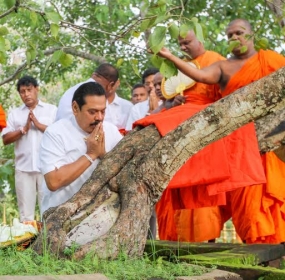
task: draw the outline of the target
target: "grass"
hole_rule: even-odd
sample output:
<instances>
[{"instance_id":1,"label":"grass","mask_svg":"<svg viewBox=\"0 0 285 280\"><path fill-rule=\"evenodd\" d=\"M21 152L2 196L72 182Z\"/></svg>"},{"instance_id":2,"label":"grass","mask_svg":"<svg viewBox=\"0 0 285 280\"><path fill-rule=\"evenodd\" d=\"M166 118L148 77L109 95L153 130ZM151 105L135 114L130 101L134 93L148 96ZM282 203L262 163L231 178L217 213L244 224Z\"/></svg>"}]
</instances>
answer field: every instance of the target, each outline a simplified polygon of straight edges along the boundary
<instances>
[{"instance_id":1,"label":"grass","mask_svg":"<svg viewBox=\"0 0 285 280\"><path fill-rule=\"evenodd\" d=\"M16 246L11 246L4 249L0 249L0 275L63 275L86 274L100 273L105 275L111 280L132 280L149 279L153 278L174 280L178 276L187 276L200 275L206 272L206 268L193 266L177 261L172 262L164 261L162 257L152 260L150 256L146 255L138 258L130 258L125 254L122 253L117 260L107 261L109 260L102 260L95 256L88 255L82 260L75 260L71 258L67 259L62 259L46 252L44 255L39 255L29 248L23 251L18 251Z\"/></svg>"}]
</instances>

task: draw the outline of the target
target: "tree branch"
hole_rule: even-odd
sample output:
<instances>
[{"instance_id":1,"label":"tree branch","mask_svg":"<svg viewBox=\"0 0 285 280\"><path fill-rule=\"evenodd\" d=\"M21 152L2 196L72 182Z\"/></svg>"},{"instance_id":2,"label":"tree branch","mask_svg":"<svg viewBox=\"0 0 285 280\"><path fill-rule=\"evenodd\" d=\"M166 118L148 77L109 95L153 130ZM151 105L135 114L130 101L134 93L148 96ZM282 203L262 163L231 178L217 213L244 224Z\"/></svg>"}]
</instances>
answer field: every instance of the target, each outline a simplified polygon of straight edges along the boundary
<instances>
[{"instance_id":1,"label":"tree branch","mask_svg":"<svg viewBox=\"0 0 285 280\"><path fill-rule=\"evenodd\" d=\"M54 53L55 51L60 50L64 51L65 53L69 54L86 59L92 61L97 62L100 64L106 62L106 60L104 57L98 56L88 53L82 52L70 47L55 47L57 48L52 48L44 52L45 55L50 55Z\"/></svg>"}]
</instances>

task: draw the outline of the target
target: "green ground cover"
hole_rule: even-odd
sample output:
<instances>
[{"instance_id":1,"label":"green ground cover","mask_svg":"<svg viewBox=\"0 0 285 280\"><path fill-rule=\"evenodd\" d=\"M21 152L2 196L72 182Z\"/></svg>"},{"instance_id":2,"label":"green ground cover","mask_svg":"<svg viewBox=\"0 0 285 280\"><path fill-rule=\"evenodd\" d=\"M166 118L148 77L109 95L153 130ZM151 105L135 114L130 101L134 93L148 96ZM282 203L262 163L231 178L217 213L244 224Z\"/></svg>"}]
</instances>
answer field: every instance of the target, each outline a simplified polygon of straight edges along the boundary
<instances>
[{"instance_id":1,"label":"green ground cover","mask_svg":"<svg viewBox=\"0 0 285 280\"><path fill-rule=\"evenodd\" d=\"M152 255L145 254L143 257L131 259L122 253L117 260L107 261L109 260L101 260L96 256L87 255L83 260L74 260L72 257L72 252L67 252L67 258L63 259L46 252L42 255L36 254L33 250L29 248L23 251L19 251L15 245L4 249L0 249L0 275L64 275L100 273L105 275L111 280L121 280L119 279L135 280L156 278L161 279L174 279L178 276L187 276L200 275L211 270L203 267L190 266L184 262L181 262L177 260L172 262L164 261L162 257L153 259Z\"/></svg>"}]
</instances>

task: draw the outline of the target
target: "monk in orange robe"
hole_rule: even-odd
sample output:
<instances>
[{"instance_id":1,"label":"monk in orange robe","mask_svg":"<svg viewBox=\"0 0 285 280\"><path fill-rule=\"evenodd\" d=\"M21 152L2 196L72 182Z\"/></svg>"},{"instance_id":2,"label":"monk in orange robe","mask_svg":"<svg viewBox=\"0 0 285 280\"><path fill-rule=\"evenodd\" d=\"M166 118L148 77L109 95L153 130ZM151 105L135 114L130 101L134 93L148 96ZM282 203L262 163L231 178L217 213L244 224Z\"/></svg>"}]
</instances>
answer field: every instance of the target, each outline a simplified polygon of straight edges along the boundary
<instances>
[{"instance_id":1,"label":"monk in orange robe","mask_svg":"<svg viewBox=\"0 0 285 280\"><path fill-rule=\"evenodd\" d=\"M6 118L5 113L1 105L0 106L0 131L1 133L2 129L6 127Z\"/></svg>"},{"instance_id":2,"label":"monk in orange robe","mask_svg":"<svg viewBox=\"0 0 285 280\"><path fill-rule=\"evenodd\" d=\"M229 157L226 168L229 168L230 177L220 181L213 182L205 187L201 185L176 189L180 192L177 200L182 208L189 208L193 207L192 201L189 202L189 197L194 197L198 199L201 207L209 204L208 198L203 201L201 192L208 191L208 195L215 195L222 194L226 195L226 205L223 221L233 215L233 221L237 231L241 238L249 243L254 242L264 242L277 243L285 241L284 194L280 187L284 182L284 164L272 153L268 153L261 159L259 154L258 145L253 124L251 123L237 130L224 138L224 146ZM226 31L229 41L235 40L240 44L232 50L233 56L226 60L217 62L208 67L199 70L189 66L186 62L171 54L165 47L160 51L160 55L172 61L178 69L196 81L211 84L219 83L223 96L229 94L237 89L250 83L272 72L285 65L285 58L271 51L261 51L257 53L254 47L252 30L248 21L241 19L236 19L229 24ZM159 123L151 119L149 123L154 123L158 127ZM203 154L205 149L195 155ZM265 174L267 178L267 184L264 178ZM147 125L148 121L142 122Z\"/></svg>"},{"instance_id":3,"label":"monk in orange robe","mask_svg":"<svg viewBox=\"0 0 285 280\"><path fill-rule=\"evenodd\" d=\"M177 173L171 181L156 207L160 239L188 241L203 241L213 239L219 237L222 229L224 220L221 217L219 205L226 205L226 197L225 190L265 182L265 178L261 162L256 168L251 177L245 177L242 183L236 179L241 176L241 172L237 169L240 164L239 158L231 159L225 145L225 140L221 139L207 147L189 159L186 163ZM194 86L184 92L186 102L184 106L175 107L169 110L138 121L134 124L146 125L155 124L162 135L163 136L194 114L220 98L219 86L215 85L208 85L197 82ZM183 51L187 52L187 48L183 44L189 45L191 51L190 55L195 58L202 69L207 66L217 61L224 60L219 54L213 52L205 51L204 47L197 39L193 31L190 31L185 39L180 38L179 42ZM249 165L252 159L246 158L242 175L246 173ZM251 139L245 139L240 145L247 147ZM255 158L259 158L259 153L255 149Z\"/></svg>"},{"instance_id":4,"label":"monk in orange robe","mask_svg":"<svg viewBox=\"0 0 285 280\"><path fill-rule=\"evenodd\" d=\"M244 240L248 243L279 243L285 241L285 190L284 186L285 182L285 165L273 152L269 152L262 156L267 179L267 183L237 190L229 193L231 201L231 205L233 221L240 236ZM225 96L236 90L277 70L285 65L285 57L270 50L260 50L259 52L250 57L237 73L232 76L225 89L223 90L222 95ZM251 133L254 133L254 125L250 124ZM241 219L244 215L248 219Z\"/></svg>"},{"instance_id":5,"label":"monk in orange robe","mask_svg":"<svg viewBox=\"0 0 285 280\"><path fill-rule=\"evenodd\" d=\"M160 200L156 205L156 209L159 237L161 240L186 241L198 242L218 238L223 227L223 222L220 213L220 208L217 206L192 209L181 209L173 204L175 201L171 188L184 185L188 186L189 178L193 179L193 184L196 184L194 179L196 172L194 171L189 175L189 168L185 167L176 175L163 194ZM189 115L189 110L192 110L193 114L200 110L209 104L221 98L219 86L215 85L208 85L197 82L194 86L184 91L183 98L179 95L178 100L182 99L184 106L176 107L168 112L174 115L182 110L186 113L187 119ZM193 31L190 31L186 37L179 39L179 43L183 51L187 51L187 45L194 40L200 45L194 57L196 63L202 68L220 60L225 60L222 56L217 53L210 51L205 51L204 47L197 39ZM222 173L215 175L215 179L220 180L220 178L228 177L228 174ZM220 148L215 149L216 155L220 155ZM208 171L205 167L205 178ZM174 125L178 126L175 120ZM168 114L164 115L168 118ZM167 122L172 119L170 117ZM213 152L212 148L209 152ZM200 181L200 177L196 179ZM193 163L189 162L187 165ZM193 52L190 54L193 56Z\"/></svg>"}]
</instances>

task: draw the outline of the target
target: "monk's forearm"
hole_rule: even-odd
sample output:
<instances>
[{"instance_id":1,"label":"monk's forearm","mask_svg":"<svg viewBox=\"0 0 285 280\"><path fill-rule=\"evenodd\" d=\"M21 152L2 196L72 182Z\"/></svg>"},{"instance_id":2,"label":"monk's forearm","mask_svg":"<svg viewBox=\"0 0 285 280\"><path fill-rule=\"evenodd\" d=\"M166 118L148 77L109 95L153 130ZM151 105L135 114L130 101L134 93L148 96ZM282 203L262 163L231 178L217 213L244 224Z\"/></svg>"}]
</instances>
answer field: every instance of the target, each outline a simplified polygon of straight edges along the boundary
<instances>
[{"instance_id":1,"label":"monk's forearm","mask_svg":"<svg viewBox=\"0 0 285 280\"><path fill-rule=\"evenodd\" d=\"M171 54L171 55L166 58L172 61L179 70L186 75L197 82L199 82L207 84L214 84L218 83L220 79L219 76L219 71L218 67L209 67L202 69L198 69L190 65L185 61Z\"/></svg>"}]
</instances>

